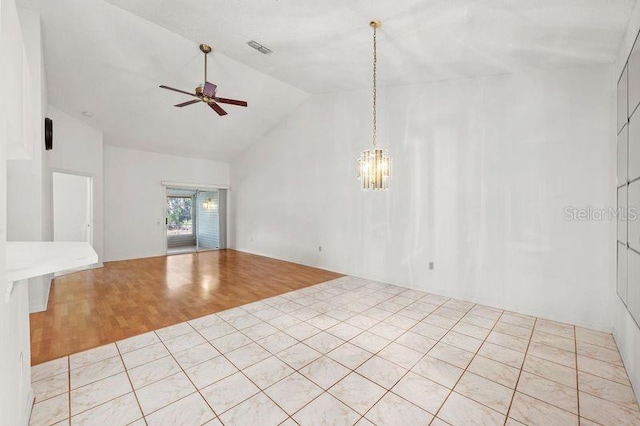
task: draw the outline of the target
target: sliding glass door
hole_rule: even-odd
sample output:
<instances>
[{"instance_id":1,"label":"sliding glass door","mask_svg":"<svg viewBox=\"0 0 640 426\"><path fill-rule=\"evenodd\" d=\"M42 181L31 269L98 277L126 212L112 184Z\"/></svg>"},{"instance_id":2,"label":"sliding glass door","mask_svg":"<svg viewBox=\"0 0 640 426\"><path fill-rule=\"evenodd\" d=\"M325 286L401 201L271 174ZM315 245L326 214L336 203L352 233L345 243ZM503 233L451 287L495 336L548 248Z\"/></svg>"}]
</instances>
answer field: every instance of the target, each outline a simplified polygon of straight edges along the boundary
<instances>
[{"instance_id":1,"label":"sliding glass door","mask_svg":"<svg viewBox=\"0 0 640 426\"><path fill-rule=\"evenodd\" d=\"M197 220L198 225L196 234L197 250L211 250L220 248L220 211L219 194L217 190L215 191L198 191L196 198Z\"/></svg>"},{"instance_id":2,"label":"sliding glass door","mask_svg":"<svg viewBox=\"0 0 640 426\"><path fill-rule=\"evenodd\" d=\"M220 249L226 247L226 202L227 194L225 189L209 190L167 188L167 254L175 254Z\"/></svg>"},{"instance_id":3,"label":"sliding glass door","mask_svg":"<svg viewBox=\"0 0 640 426\"><path fill-rule=\"evenodd\" d=\"M196 251L196 227L194 211L194 207L196 196L196 191L182 189L168 188L166 200L166 224L167 252L171 254L190 252Z\"/></svg>"}]
</instances>

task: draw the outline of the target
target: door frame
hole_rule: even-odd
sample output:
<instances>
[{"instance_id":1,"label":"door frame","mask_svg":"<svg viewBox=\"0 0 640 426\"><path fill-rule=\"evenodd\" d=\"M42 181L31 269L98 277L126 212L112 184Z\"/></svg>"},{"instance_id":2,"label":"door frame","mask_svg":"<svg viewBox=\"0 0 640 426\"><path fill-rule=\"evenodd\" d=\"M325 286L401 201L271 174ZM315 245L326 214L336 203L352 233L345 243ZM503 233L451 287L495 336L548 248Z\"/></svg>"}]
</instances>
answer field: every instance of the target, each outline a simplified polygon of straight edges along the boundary
<instances>
[{"instance_id":1,"label":"door frame","mask_svg":"<svg viewBox=\"0 0 640 426\"><path fill-rule=\"evenodd\" d=\"M163 246L163 252L166 257L168 254L168 244L167 229L168 225L167 208L167 191L168 187L163 184L163 195L162 202L163 200L162 209L162 216L161 214L163 224L161 223Z\"/></svg>"},{"instance_id":2,"label":"door frame","mask_svg":"<svg viewBox=\"0 0 640 426\"><path fill-rule=\"evenodd\" d=\"M229 222L228 218L229 208L229 185L204 184L186 183L167 181L161 181L162 189L162 212L161 216L162 220L160 228L162 232L163 246L163 254L168 257L167 236L167 189L171 188L191 190L201 191L222 190L227 190L226 209L225 215L226 217L225 241L228 241L228 226ZM200 252L197 248L195 253ZM197 235L197 229L195 231Z\"/></svg>"},{"instance_id":3,"label":"door frame","mask_svg":"<svg viewBox=\"0 0 640 426\"><path fill-rule=\"evenodd\" d=\"M55 240L54 229L55 220L54 213L54 194L53 177L54 173L64 174L84 177L89 179L89 193L87 203L88 201L89 213L89 244L93 246L94 240L94 204L95 182L95 178L94 174L55 168L50 168L51 194L50 198L51 212L51 234L52 240Z\"/></svg>"},{"instance_id":4,"label":"door frame","mask_svg":"<svg viewBox=\"0 0 640 426\"><path fill-rule=\"evenodd\" d=\"M89 192L87 201L88 205L88 215L89 223L88 242L93 248L94 242L94 217L95 183L95 174L59 168L49 168L50 192L49 196L50 214L50 220L51 240L55 242L55 222L54 199L54 184L53 177L55 173L77 176L88 178L89 182L88 181ZM102 262L94 265L89 265L85 267L74 269L73 272L89 269L93 269L102 266ZM69 273L66 271L62 271L62 275Z\"/></svg>"}]
</instances>

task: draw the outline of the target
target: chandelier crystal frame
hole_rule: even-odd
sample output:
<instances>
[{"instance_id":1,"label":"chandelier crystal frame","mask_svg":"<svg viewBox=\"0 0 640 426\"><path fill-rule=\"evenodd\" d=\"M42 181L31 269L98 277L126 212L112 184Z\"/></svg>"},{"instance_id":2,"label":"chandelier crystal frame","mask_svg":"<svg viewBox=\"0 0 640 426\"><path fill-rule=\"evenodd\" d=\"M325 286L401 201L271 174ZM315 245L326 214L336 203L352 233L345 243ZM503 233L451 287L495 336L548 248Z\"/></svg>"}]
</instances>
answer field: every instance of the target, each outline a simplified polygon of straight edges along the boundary
<instances>
[{"instance_id":1,"label":"chandelier crystal frame","mask_svg":"<svg viewBox=\"0 0 640 426\"><path fill-rule=\"evenodd\" d=\"M373 149L368 149L363 151L357 163L357 176L361 183L361 189L367 191L387 190L389 187L389 182L391 175L392 162L387 150L377 148L377 30L381 25L381 21L371 21L369 25L373 28L373 110L372 133L372 141Z\"/></svg>"}]
</instances>

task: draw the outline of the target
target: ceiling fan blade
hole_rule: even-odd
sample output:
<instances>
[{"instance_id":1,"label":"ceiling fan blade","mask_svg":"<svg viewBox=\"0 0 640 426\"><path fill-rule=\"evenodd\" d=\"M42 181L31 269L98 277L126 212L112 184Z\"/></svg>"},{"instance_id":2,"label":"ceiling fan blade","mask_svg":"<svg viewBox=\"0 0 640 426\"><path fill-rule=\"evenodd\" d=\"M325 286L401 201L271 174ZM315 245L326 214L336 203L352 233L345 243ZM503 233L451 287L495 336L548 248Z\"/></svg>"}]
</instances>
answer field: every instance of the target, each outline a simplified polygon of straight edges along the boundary
<instances>
[{"instance_id":1,"label":"ceiling fan blade","mask_svg":"<svg viewBox=\"0 0 640 426\"><path fill-rule=\"evenodd\" d=\"M218 115L222 116L227 114L227 112L219 106L219 105L212 101L211 100L208 104Z\"/></svg>"},{"instance_id":2,"label":"ceiling fan blade","mask_svg":"<svg viewBox=\"0 0 640 426\"><path fill-rule=\"evenodd\" d=\"M188 95L191 96L196 96L198 95L181 90L163 85L161 85L158 87L165 89Z\"/></svg>"},{"instance_id":3,"label":"ceiling fan blade","mask_svg":"<svg viewBox=\"0 0 640 426\"><path fill-rule=\"evenodd\" d=\"M230 104L240 106L247 107L248 105L246 101L237 100L224 98L217 98L216 96L215 101L221 103Z\"/></svg>"},{"instance_id":4,"label":"ceiling fan blade","mask_svg":"<svg viewBox=\"0 0 640 426\"><path fill-rule=\"evenodd\" d=\"M213 97L215 94L215 93L217 86L214 84L207 82L205 82L203 90L203 94L209 97Z\"/></svg>"},{"instance_id":5,"label":"ceiling fan blade","mask_svg":"<svg viewBox=\"0 0 640 426\"><path fill-rule=\"evenodd\" d=\"M182 107L197 103L202 101L199 99L195 99L197 100L192 100L178 104L174 105L176 107Z\"/></svg>"}]
</instances>

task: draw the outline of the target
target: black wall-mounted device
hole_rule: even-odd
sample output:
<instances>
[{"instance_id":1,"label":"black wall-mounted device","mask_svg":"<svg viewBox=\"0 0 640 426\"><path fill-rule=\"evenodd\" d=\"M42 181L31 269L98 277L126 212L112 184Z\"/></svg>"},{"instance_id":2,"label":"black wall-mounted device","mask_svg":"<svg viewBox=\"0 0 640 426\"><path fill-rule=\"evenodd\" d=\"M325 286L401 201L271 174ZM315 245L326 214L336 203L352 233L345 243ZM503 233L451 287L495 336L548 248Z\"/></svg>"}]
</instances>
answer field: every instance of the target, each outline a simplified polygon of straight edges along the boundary
<instances>
[{"instance_id":1,"label":"black wall-mounted device","mask_svg":"<svg viewBox=\"0 0 640 426\"><path fill-rule=\"evenodd\" d=\"M45 118L45 127L44 131L45 141L45 149L48 151L53 149L53 123L52 119L48 118Z\"/></svg>"}]
</instances>

